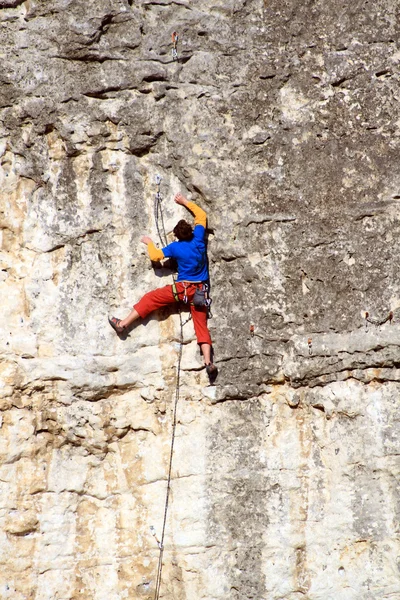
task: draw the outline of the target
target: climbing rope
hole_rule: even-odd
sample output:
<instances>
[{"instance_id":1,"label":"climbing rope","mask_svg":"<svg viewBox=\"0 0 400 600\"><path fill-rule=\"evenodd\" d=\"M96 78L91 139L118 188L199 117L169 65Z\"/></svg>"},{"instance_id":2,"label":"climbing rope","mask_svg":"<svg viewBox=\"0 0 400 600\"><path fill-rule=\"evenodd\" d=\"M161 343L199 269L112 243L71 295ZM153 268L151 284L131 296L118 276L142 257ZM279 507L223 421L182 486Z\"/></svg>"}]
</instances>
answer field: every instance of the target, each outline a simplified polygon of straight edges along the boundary
<instances>
[{"instance_id":1,"label":"climbing rope","mask_svg":"<svg viewBox=\"0 0 400 600\"><path fill-rule=\"evenodd\" d=\"M162 207L161 184L161 177L157 174L156 179L157 190L155 198L154 209L154 215L157 231L161 245L166 247L167 243L167 238L166 234L164 221ZM160 227L160 220L161 222L161 230Z\"/></svg>"},{"instance_id":2,"label":"climbing rope","mask_svg":"<svg viewBox=\"0 0 400 600\"><path fill-rule=\"evenodd\" d=\"M171 484L171 478L173 454L174 447L177 417L177 407L179 399L181 363L183 344L183 325L181 312L179 310L180 318L180 340L177 367L177 375L173 415L172 426L172 432L169 463L166 496L165 503L163 524L161 538L159 544L160 551L157 571L157 575L154 600L159 600L161 583L163 562L162 563L164 548L164 540L168 509Z\"/></svg>"},{"instance_id":3,"label":"climbing rope","mask_svg":"<svg viewBox=\"0 0 400 600\"><path fill-rule=\"evenodd\" d=\"M154 600L158 600L160 595L160 590L162 577L164 542L165 533L168 510L170 492L171 488L171 478L173 454L177 419L177 409L180 392L180 383L181 365L183 346L183 326L190 320L191 316L183 323L181 308L178 306L180 323L180 333L179 348L177 364L177 372L172 424L172 431L170 451L166 493L162 531L160 540L158 542L154 528L151 528L160 549L157 572ZM166 236L161 203L161 194L160 190L161 184L161 177L157 174L156 179L157 188L154 211L157 230L160 242L163 246L167 245L167 238ZM160 228L159 220L161 220L163 239Z\"/></svg>"}]
</instances>

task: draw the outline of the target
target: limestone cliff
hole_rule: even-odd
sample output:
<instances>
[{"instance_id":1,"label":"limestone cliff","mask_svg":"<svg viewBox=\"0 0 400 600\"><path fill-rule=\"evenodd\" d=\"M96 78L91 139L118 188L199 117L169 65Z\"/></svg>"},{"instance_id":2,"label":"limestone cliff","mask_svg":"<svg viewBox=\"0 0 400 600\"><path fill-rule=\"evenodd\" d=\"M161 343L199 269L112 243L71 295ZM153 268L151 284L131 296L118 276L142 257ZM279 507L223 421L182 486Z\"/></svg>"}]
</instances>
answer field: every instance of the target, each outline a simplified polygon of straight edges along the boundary
<instances>
[{"instance_id":1,"label":"limestone cliff","mask_svg":"<svg viewBox=\"0 0 400 600\"><path fill-rule=\"evenodd\" d=\"M171 282L170 270L152 267L139 240L144 232L158 239L153 206L159 174L166 232L184 212L171 201L178 190L199 203L209 214L209 252L214 316L210 324L220 376L210 387L200 359L191 323L185 324L180 395L160 597L166 600L400 600L399 493L400 279L399 275L400 125L399 92L399 4L394 0L325 0L0 0L0 261L1 325L0 348L0 600L153 600L159 550L150 525L160 534L163 519L179 341L179 315L172 309L155 314L120 340L106 322L109 314L123 317L145 290ZM178 32L178 60L173 60L171 34Z\"/></svg>"}]
</instances>

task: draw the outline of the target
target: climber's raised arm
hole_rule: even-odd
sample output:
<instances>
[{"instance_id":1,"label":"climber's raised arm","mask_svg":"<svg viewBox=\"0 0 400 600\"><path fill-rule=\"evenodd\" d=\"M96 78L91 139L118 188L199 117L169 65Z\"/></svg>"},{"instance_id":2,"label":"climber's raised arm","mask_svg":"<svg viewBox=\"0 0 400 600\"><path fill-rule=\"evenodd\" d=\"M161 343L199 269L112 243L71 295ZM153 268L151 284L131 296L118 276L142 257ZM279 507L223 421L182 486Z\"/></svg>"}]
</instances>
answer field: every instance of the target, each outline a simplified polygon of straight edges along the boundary
<instances>
[{"instance_id":1,"label":"climber's raised arm","mask_svg":"<svg viewBox=\"0 0 400 600\"><path fill-rule=\"evenodd\" d=\"M178 193L175 197L175 201L176 203L184 206L190 210L193 214L195 218L194 222L194 226L201 225L205 228L206 226L207 217L206 212L193 202L186 199L182 194Z\"/></svg>"}]
</instances>

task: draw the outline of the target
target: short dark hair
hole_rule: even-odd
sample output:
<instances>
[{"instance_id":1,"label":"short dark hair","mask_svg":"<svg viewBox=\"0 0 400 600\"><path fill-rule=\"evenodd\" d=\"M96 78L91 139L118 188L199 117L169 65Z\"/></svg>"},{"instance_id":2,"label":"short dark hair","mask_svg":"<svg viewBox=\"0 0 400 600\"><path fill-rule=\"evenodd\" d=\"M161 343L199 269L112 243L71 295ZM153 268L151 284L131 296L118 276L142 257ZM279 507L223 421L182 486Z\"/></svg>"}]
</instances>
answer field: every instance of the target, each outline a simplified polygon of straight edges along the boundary
<instances>
[{"instance_id":1,"label":"short dark hair","mask_svg":"<svg viewBox=\"0 0 400 600\"><path fill-rule=\"evenodd\" d=\"M184 220L180 220L175 227L173 231L174 235L178 238L179 241L190 241L193 235L193 231L192 227L188 222Z\"/></svg>"}]
</instances>

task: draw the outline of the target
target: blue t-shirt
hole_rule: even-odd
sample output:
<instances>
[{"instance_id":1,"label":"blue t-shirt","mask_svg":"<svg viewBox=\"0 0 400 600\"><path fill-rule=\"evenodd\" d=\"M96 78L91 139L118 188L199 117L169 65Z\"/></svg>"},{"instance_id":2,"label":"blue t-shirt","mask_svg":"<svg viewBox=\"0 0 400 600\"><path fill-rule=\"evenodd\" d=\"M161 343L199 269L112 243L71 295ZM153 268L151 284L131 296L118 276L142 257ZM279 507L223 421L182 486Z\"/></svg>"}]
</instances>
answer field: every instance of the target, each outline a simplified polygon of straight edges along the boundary
<instances>
[{"instance_id":1,"label":"blue t-shirt","mask_svg":"<svg viewBox=\"0 0 400 600\"><path fill-rule=\"evenodd\" d=\"M189 241L175 241L162 249L164 256L168 258L173 258L177 261L178 267L178 274L177 281L207 281L209 277L207 265L207 261L205 239L205 227L199 224L194 227L193 238Z\"/></svg>"}]
</instances>

